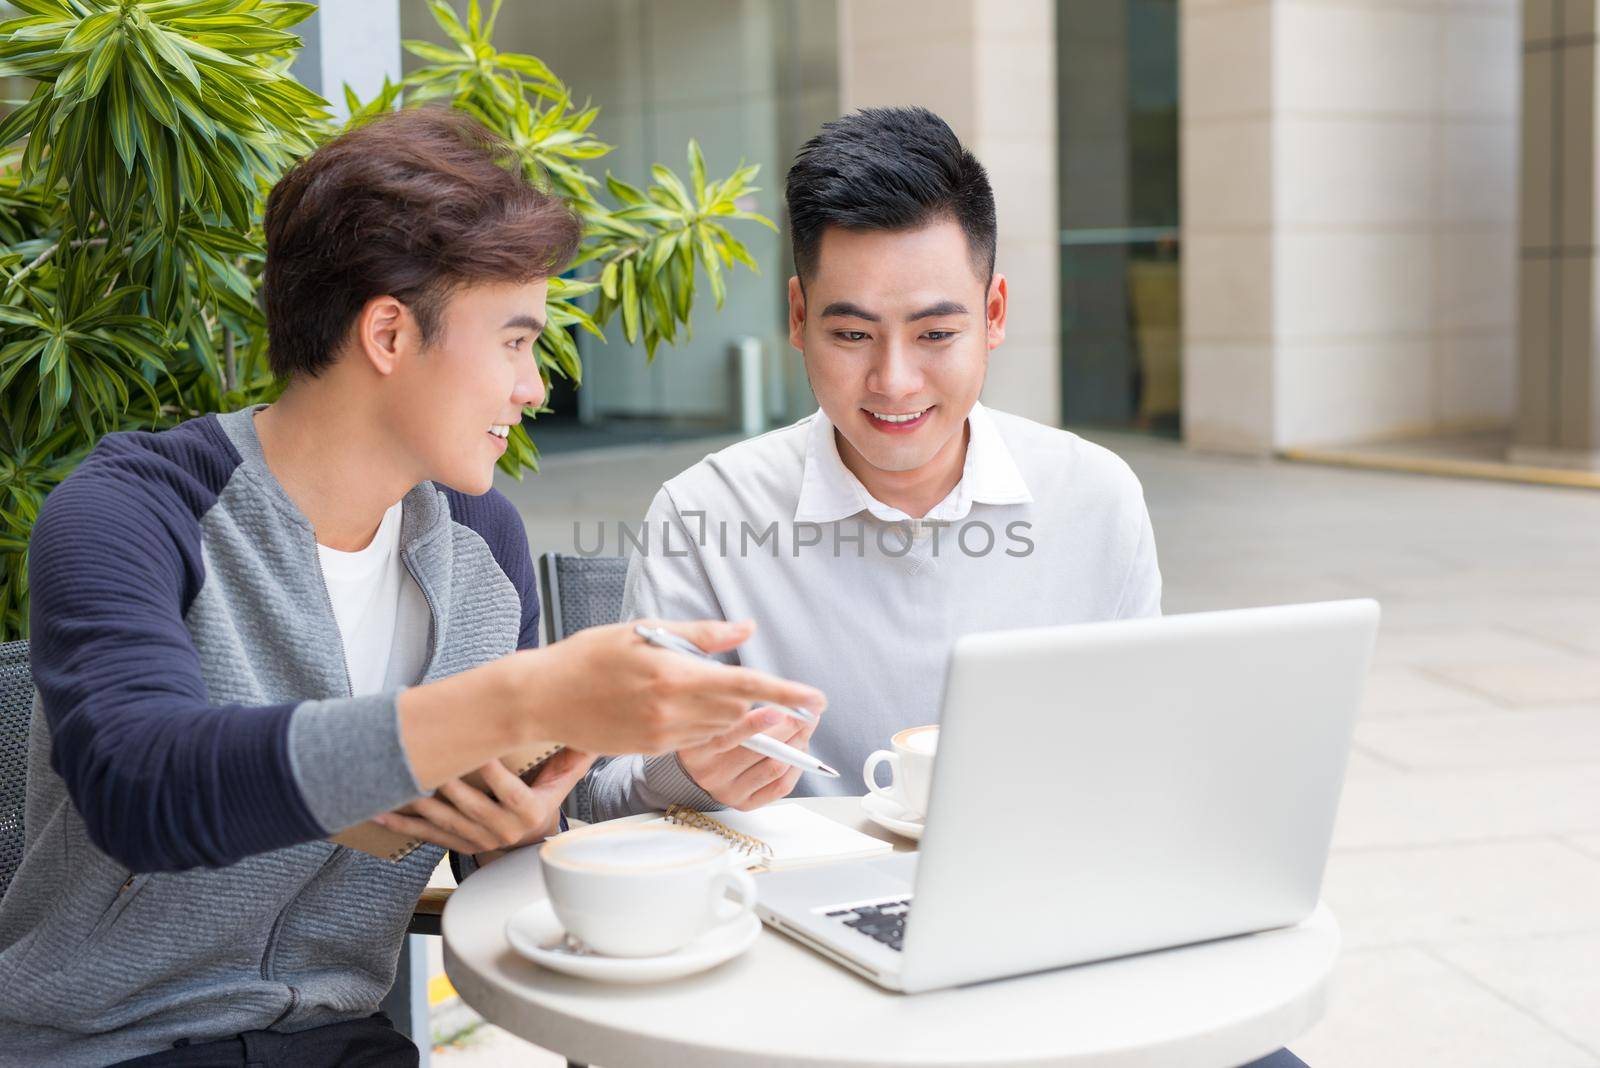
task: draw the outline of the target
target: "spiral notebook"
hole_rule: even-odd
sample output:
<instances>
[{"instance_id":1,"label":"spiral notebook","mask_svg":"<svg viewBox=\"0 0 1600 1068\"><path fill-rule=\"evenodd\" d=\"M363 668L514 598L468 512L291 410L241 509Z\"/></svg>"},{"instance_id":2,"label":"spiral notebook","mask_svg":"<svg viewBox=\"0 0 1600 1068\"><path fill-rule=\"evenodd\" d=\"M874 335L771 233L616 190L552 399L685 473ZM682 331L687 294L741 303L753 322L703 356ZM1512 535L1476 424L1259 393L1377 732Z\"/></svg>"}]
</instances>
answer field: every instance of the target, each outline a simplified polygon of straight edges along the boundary
<instances>
[{"instance_id":1,"label":"spiral notebook","mask_svg":"<svg viewBox=\"0 0 1600 1068\"><path fill-rule=\"evenodd\" d=\"M757 872L864 858L892 852L893 844L862 833L797 804L775 804L748 813L731 809L708 813L673 804L663 815L647 814L626 819L648 823L667 823L698 828L717 835L746 858L747 867Z\"/></svg>"}]
</instances>

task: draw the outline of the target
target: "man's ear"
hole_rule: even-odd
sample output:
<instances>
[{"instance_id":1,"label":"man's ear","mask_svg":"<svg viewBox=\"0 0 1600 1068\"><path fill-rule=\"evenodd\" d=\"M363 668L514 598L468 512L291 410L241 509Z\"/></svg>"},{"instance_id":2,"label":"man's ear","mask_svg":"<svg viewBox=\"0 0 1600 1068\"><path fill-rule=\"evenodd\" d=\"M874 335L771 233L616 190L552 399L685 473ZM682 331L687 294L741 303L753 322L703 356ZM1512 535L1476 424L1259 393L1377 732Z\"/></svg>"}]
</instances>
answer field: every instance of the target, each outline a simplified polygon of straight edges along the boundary
<instances>
[{"instance_id":1,"label":"man's ear","mask_svg":"<svg viewBox=\"0 0 1600 1068\"><path fill-rule=\"evenodd\" d=\"M791 276L788 285L788 313L789 317L790 343L793 348L800 351L804 350L803 340L805 320L805 294L798 276Z\"/></svg>"},{"instance_id":2,"label":"man's ear","mask_svg":"<svg viewBox=\"0 0 1600 1068\"><path fill-rule=\"evenodd\" d=\"M996 273L991 281L985 304L988 349L992 350L996 348L1004 341L1008 296L1007 282L1003 275Z\"/></svg>"},{"instance_id":3,"label":"man's ear","mask_svg":"<svg viewBox=\"0 0 1600 1068\"><path fill-rule=\"evenodd\" d=\"M414 317L406 305L392 296L385 295L372 298L363 307L356 320L354 341L361 356L380 375L392 375L404 358L416 350L419 338Z\"/></svg>"}]
</instances>

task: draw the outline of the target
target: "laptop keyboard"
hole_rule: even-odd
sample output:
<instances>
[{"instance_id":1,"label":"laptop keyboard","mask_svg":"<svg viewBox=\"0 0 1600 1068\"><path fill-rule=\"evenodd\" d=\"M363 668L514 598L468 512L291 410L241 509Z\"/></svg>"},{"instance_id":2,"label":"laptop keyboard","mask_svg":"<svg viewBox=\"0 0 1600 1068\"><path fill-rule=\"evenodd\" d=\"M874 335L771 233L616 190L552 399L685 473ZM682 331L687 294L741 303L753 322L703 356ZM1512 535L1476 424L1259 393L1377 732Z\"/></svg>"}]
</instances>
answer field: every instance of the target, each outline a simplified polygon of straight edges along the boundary
<instances>
[{"instance_id":1,"label":"laptop keyboard","mask_svg":"<svg viewBox=\"0 0 1600 1068\"><path fill-rule=\"evenodd\" d=\"M902 951L906 918L908 914L911 901L906 899L838 909L827 913L829 917L836 918L846 925L896 951Z\"/></svg>"}]
</instances>

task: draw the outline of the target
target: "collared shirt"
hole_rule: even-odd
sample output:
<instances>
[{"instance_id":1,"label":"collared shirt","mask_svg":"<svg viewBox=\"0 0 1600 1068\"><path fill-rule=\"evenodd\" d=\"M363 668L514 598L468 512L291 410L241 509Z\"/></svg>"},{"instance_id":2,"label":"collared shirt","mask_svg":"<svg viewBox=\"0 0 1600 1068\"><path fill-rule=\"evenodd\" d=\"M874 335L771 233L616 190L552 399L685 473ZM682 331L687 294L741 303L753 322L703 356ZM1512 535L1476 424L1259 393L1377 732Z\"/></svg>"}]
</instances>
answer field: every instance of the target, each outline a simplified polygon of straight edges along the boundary
<instances>
[{"instance_id":1,"label":"collared shirt","mask_svg":"<svg viewBox=\"0 0 1600 1068\"><path fill-rule=\"evenodd\" d=\"M1161 583L1151 526L1139 482L1121 459L1077 435L975 405L968 419L969 435L961 479L928 515L916 520L874 498L840 459L833 425L820 411L788 427L730 446L668 481L655 498L641 531L644 549L631 554L624 617L755 619L759 629L729 660L819 687L830 701L810 745L814 754L843 774L837 781L803 774L795 794L862 794L865 758L902 728L938 722L947 659L956 637L975 632L1159 614ZM677 802L716 807L670 755L618 758L595 770L579 790L579 809L599 820Z\"/></svg>"},{"instance_id":2,"label":"collared shirt","mask_svg":"<svg viewBox=\"0 0 1600 1068\"><path fill-rule=\"evenodd\" d=\"M804 466L794 518L797 522L829 523L849 519L864 511L886 524L913 520L907 513L876 500L845 464L838 450L834 424L820 411L804 422L808 424ZM1032 496L989 412L977 403L968 416L969 437L961 478L951 492L921 520L925 523L955 523L968 517L973 504L1007 505L1032 503Z\"/></svg>"}]
</instances>

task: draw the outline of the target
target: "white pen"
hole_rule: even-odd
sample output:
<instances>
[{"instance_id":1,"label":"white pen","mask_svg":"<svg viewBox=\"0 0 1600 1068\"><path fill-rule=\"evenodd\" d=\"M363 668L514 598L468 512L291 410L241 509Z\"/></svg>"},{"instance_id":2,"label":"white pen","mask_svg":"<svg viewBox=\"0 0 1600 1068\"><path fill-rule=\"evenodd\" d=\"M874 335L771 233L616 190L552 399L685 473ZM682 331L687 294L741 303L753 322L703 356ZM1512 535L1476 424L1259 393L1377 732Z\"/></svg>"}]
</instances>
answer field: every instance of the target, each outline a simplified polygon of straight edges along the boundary
<instances>
[{"instance_id":1,"label":"white pen","mask_svg":"<svg viewBox=\"0 0 1600 1068\"><path fill-rule=\"evenodd\" d=\"M840 778L838 772L805 752L785 744L766 734L756 734L739 743L744 748L803 770L833 778ZM652 645L719 664L722 664L688 640L662 628L653 628L638 624L634 628L636 634ZM816 722L816 716L808 710L776 705L770 705L775 709L803 722Z\"/></svg>"},{"instance_id":2,"label":"white pen","mask_svg":"<svg viewBox=\"0 0 1600 1068\"><path fill-rule=\"evenodd\" d=\"M766 734L758 733L742 741L740 745L749 750L808 772L819 774L829 778L840 778L838 772L805 752L790 746Z\"/></svg>"}]
</instances>

